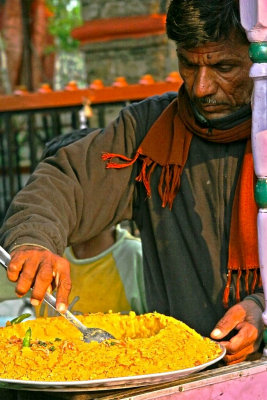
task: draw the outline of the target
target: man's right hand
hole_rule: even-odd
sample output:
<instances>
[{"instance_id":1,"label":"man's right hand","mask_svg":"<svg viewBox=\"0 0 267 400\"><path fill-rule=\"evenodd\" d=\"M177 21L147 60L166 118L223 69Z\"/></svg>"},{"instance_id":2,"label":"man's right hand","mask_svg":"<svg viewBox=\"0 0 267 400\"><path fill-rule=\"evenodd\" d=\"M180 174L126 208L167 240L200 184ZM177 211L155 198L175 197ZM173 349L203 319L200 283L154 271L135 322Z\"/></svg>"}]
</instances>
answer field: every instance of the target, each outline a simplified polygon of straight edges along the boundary
<instances>
[{"instance_id":1,"label":"man's right hand","mask_svg":"<svg viewBox=\"0 0 267 400\"><path fill-rule=\"evenodd\" d=\"M7 270L8 279L13 282L17 282L16 289L17 296L24 296L32 287L31 301L32 305L36 306L42 302L46 292L52 287L57 287L57 298L56 307L59 312L63 313L67 310L68 304L68 297L71 289L70 268L69 262L65 259L47 250L37 246L25 245L17 248L11 252L11 260Z\"/></svg>"}]
</instances>

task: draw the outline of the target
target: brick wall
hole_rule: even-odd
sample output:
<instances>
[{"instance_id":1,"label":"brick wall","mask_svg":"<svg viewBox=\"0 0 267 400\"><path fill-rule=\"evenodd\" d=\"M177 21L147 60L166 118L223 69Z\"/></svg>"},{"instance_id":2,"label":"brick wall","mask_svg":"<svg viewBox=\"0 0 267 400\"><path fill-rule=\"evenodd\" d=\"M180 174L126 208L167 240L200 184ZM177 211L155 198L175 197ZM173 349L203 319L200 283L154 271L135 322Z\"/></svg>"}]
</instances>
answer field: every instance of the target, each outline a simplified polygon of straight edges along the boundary
<instances>
[{"instance_id":1,"label":"brick wall","mask_svg":"<svg viewBox=\"0 0 267 400\"><path fill-rule=\"evenodd\" d=\"M104 18L119 17L139 15L160 14L166 11L168 1L164 0L99 0L95 1L87 0L82 0L82 5L83 9L82 12L84 20L88 20Z\"/></svg>"},{"instance_id":2,"label":"brick wall","mask_svg":"<svg viewBox=\"0 0 267 400\"><path fill-rule=\"evenodd\" d=\"M123 38L123 34L118 38L92 40L89 33L88 38L81 45L81 49L85 54L87 77L88 82L98 78L102 79L105 85L110 85L119 76L125 76L129 83L137 83L141 75L150 74L157 80L163 79L172 71L177 70L177 60L175 50L175 45L167 39L165 32L165 23L162 32L155 32L142 34L140 32L132 37ZM161 15L165 14L169 0L99 0L95 3L90 0L82 0L82 12L84 21L97 22L98 20L100 32L110 20L115 18L115 25L118 23L116 19L118 16L122 19L129 17ZM138 19L135 21L130 20L129 24L138 24Z\"/></svg>"}]
</instances>

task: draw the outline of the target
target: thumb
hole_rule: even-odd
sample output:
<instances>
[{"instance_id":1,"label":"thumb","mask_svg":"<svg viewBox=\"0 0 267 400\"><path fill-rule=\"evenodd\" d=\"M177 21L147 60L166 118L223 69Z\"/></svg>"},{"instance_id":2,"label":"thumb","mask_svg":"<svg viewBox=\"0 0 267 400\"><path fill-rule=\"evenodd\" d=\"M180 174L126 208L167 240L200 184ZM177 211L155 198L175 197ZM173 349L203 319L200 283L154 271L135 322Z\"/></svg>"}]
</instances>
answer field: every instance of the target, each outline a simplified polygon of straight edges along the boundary
<instances>
[{"instance_id":1,"label":"thumb","mask_svg":"<svg viewBox=\"0 0 267 400\"><path fill-rule=\"evenodd\" d=\"M213 330L210 335L213 339L218 340L223 338L235 328L236 328L238 324L244 320L246 314L244 308L239 305L235 305L227 311L225 315L218 322Z\"/></svg>"},{"instance_id":2,"label":"thumb","mask_svg":"<svg viewBox=\"0 0 267 400\"><path fill-rule=\"evenodd\" d=\"M230 331L230 330L225 332L225 331L219 328L217 324L211 333L210 336L214 339L218 340L224 338L224 336L226 336Z\"/></svg>"}]
</instances>

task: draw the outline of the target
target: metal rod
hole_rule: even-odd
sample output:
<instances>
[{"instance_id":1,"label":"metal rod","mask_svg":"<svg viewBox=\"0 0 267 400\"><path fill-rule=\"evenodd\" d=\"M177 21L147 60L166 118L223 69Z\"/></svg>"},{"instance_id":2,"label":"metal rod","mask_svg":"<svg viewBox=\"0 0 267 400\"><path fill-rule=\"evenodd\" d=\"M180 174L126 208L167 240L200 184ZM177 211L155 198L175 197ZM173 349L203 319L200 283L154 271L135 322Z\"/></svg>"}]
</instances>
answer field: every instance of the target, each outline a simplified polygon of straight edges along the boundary
<instances>
[{"instance_id":1,"label":"metal rod","mask_svg":"<svg viewBox=\"0 0 267 400\"><path fill-rule=\"evenodd\" d=\"M258 179L255 190L255 198L259 208L257 221L258 229L258 241L260 269L264 293L265 303L265 310L263 313L263 322L267 327L267 248L266 244L267 236L267 4L266 0L240 0L240 9L241 21L250 42L249 54L253 64L250 71L250 75L254 82L254 88L252 102L252 131L251 135L253 156L255 173ZM264 332L265 347L263 355L267 356L267 331Z\"/></svg>"}]
</instances>

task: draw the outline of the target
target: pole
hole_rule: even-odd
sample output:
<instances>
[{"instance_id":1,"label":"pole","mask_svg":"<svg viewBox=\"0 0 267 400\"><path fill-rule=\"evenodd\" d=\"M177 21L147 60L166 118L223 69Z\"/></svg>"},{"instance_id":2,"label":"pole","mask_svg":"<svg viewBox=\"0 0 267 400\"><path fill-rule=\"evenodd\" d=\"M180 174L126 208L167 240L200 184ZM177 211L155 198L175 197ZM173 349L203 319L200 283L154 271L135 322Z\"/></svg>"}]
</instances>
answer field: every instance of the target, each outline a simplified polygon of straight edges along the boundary
<instances>
[{"instance_id":1,"label":"pole","mask_svg":"<svg viewBox=\"0 0 267 400\"><path fill-rule=\"evenodd\" d=\"M28 91L33 91L32 67L32 57L31 38L31 34L30 23L31 25L30 16L30 12L31 0L21 0L22 23L23 27L23 49L24 47L23 56L23 62L25 81L26 86Z\"/></svg>"},{"instance_id":2,"label":"pole","mask_svg":"<svg viewBox=\"0 0 267 400\"><path fill-rule=\"evenodd\" d=\"M254 168L257 179L255 191L255 199L259 208L257 220L259 257L260 269L264 293L265 303L265 309L262 316L265 327L264 335L265 347L263 355L267 357L267 332L266 328L267 324L267 0L240 0L240 8L241 22L246 32L248 40L250 41L249 54L253 64L250 70L250 75L254 82L254 89L252 99L252 133L251 133Z\"/></svg>"}]
</instances>

